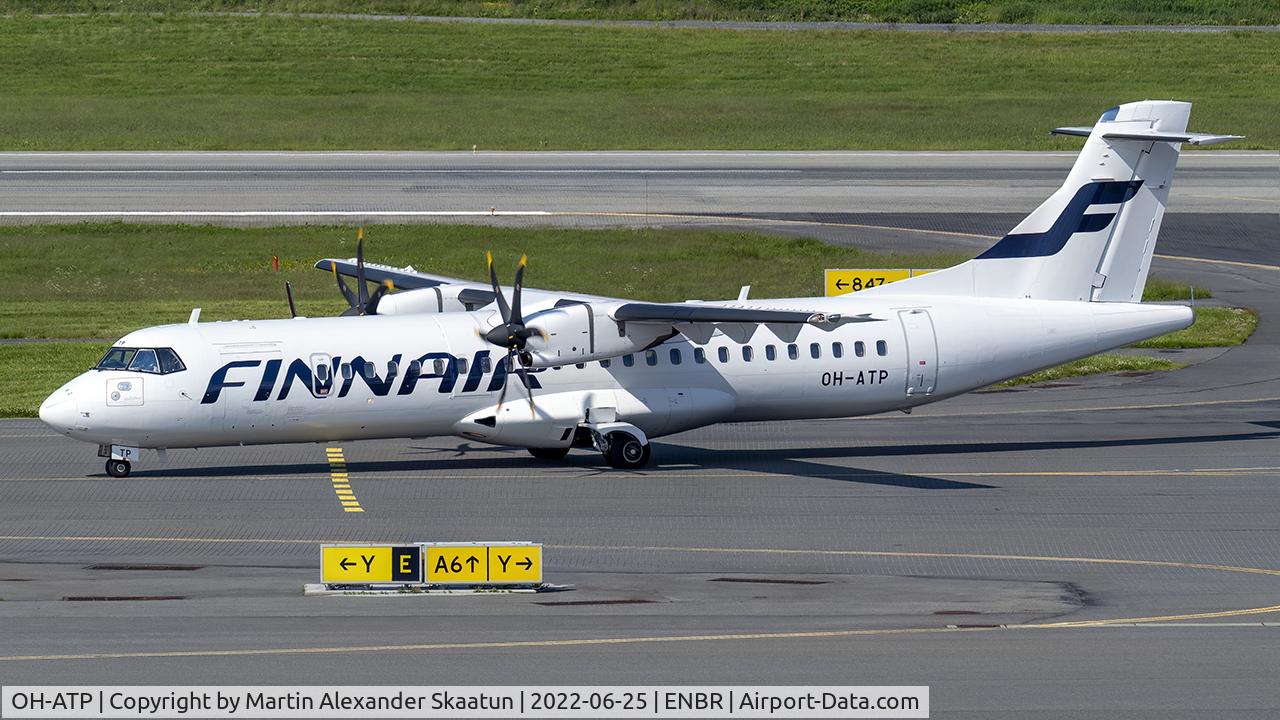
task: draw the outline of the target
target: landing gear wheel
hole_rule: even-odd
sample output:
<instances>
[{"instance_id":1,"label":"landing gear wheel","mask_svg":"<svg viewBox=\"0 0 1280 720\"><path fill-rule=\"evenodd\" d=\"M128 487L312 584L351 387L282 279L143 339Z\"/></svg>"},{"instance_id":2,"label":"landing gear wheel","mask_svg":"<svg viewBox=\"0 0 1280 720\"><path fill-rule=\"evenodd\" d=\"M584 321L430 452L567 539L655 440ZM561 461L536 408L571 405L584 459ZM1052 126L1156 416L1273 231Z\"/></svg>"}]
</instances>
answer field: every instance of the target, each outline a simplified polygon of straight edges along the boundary
<instances>
[{"instance_id":1,"label":"landing gear wheel","mask_svg":"<svg viewBox=\"0 0 1280 720\"><path fill-rule=\"evenodd\" d=\"M126 478L130 473L131 469L131 465L128 461L111 459L106 462L106 471L109 476L117 478Z\"/></svg>"},{"instance_id":2,"label":"landing gear wheel","mask_svg":"<svg viewBox=\"0 0 1280 720\"><path fill-rule=\"evenodd\" d=\"M560 460L565 458L570 450L569 446L561 448L528 448L528 452L535 458L543 460Z\"/></svg>"},{"instance_id":3,"label":"landing gear wheel","mask_svg":"<svg viewBox=\"0 0 1280 720\"><path fill-rule=\"evenodd\" d=\"M608 463L611 467L622 469L636 469L643 468L649 462L651 451L649 443L642 443L639 439L627 432L616 431L608 434L609 447L605 455Z\"/></svg>"}]
</instances>

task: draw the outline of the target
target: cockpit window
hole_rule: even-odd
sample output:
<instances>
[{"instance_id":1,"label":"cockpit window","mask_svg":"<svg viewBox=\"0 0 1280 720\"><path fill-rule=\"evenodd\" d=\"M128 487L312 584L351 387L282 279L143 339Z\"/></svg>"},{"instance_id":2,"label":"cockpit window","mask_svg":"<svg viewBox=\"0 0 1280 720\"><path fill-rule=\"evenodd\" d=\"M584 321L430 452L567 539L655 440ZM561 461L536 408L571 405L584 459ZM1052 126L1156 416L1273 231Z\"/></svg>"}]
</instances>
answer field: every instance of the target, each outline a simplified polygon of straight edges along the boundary
<instances>
[{"instance_id":1,"label":"cockpit window","mask_svg":"<svg viewBox=\"0 0 1280 720\"><path fill-rule=\"evenodd\" d=\"M181 360L171 348L118 348L111 348L95 367L100 370L125 370L155 374L168 374L184 371L185 367Z\"/></svg>"},{"instance_id":2,"label":"cockpit window","mask_svg":"<svg viewBox=\"0 0 1280 720\"><path fill-rule=\"evenodd\" d=\"M136 353L128 368L132 371L151 373L159 373L159 366L154 349L140 349Z\"/></svg>"},{"instance_id":3,"label":"cockpit window","mask_svg":"<svg viewBox=\"0 0 1280 720\"><path fill-rule=\"evenodd\" d=\"M126 369L136 353L136 349L126 348L111 348L95 368L102 370L122 370Z\"/></svg>"},{"instance_id":4,"label":"cockpit window","mask_svg":"<svg viewBox=\"0 0 1280 720\"><path fill-rule=\"evenodd\" d=\"M179 372L185 370L185 366L173 350L169 348L157 348L156 351L160 367L160 373L165 374Z\"/></svg>"}]
</instances>

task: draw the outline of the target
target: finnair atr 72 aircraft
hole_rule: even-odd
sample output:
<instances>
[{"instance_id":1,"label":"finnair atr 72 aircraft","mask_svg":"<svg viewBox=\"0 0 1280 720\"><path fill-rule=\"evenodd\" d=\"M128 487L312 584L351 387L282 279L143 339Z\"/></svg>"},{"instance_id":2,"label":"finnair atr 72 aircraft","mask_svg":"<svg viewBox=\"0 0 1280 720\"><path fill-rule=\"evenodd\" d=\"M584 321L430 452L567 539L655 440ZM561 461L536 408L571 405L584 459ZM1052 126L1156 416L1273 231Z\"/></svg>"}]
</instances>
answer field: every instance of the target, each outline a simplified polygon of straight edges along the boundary
<instances>
[{"instance_id":1,"label":"finnair atr 72 aircraft","mask_svg":"<svg viewBox=\"0 0 1280 720\"><path fill-rule=\"evenodd\" d=\"M1065 362L1186 327L1194 320L1190 307L1140 304L1181 144L1211 145L1238 137L1187 133L1190 103L1146 100L1108 109L1092 128L1059 128L1053 132L1088 138L1064 185L988 251L952 268L840 297L753 299L662 304L522 287L523 257L511 288L499 287L491 257L489 285L363 262L362 248L353 261L322 259L316 267L333 273L352 307L341 317L199 323L197 310L188 323L143 329L121 338L97 365L53 393L40 407L40 419L59 432L98 445L110 476L127 477L142 448L155 449L453 435L490 444L527 448L535 458L560 459L574 446L594 447L615 468L642 468L650 458L650 439L714 423L854 416L911 409ZM356 278L354 294L341 277Z\"/></svg>"}]
</instances>

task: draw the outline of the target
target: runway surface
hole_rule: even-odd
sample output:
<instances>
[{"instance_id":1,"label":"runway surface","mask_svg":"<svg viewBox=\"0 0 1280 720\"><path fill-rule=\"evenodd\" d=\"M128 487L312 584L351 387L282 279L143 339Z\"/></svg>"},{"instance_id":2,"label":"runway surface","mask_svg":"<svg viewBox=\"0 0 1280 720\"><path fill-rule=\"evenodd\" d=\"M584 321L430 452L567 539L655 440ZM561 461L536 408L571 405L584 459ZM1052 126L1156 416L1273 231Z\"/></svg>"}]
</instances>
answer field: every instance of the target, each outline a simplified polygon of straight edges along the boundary
<instances>
[{"instance_id":1,"label":"runway surface","mask_svg":"<svg viewBox=\"0 0 1280 720\"><path fill-rule=\"evenodd\" d=\"M430 683L809 683L930 685L937 717L1274 717L1280 708L1273 672L1280 654L1280 451L1279 292L1273 205L1252 211L1221 197L1196 211L1168 217L1165 227L1209 228L1202 247L1188 228L1174 250L1216 249L1220 261L1158 259L1155 274L1207 284L1218 301L1253 306L1263 316L1257 334L1241 348L1197 354L1195 366L1175 373L1071 380L1054 387L975 394L904 414L837 421L747 424L703 429L657 441L654 467L633 474L606 470L593 453L576 452L563 464L538 463L519 451L475 446L457 439L344 443L361 514L344 513L330 485L323 445L174 451L167 467L148 458L128 480L108 480L91 448L56 436L34 421L0 421L0 679L7 683ZM317 544L324 541L529 540L546 544L547 581L574 586L562 593L464 597L304 598L300 587L317 579ZM878 218L898 231L837 224L843 242L969 247L1020 208L1002 198L1036 182L1056 185L1069 158L1012 156L1028 175L997 169L961 187L971 203L965 216L915 211ZM793 183L799 210L752 207L725 188L710 194L707 209L754 214L715 222L751 224L773 212L827 212L808 192L823 185L820 168L799 168ZM1266 171L1232 166L1201 175L1202 194L1228 174L1268 193ZM761 196L785 197L793 182L757 174ZM832 170L840 198L873 175ZM905 168L892 184L925 203L924 185ZM952 159L918 159L922 179L953 172ZM598 174L597 201L630 182ZM1228 212L1242 233L1215 231L1213 212ZM512 173L513 193L533 195L537 182ZM80 177L75 182L101 189L111 183Z\"/></svg>"}]
</instances>

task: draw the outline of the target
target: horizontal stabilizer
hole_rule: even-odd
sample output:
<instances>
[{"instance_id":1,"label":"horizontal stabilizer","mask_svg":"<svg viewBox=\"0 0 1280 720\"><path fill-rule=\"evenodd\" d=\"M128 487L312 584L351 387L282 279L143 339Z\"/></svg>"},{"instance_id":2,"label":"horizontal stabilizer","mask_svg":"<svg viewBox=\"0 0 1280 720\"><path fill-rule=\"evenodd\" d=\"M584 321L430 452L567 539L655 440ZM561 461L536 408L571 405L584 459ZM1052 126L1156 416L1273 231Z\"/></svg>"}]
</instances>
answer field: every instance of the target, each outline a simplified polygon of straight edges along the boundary
<instances>
[{"instance_id":1,"label":"horizontal stabilizer","mask_svg":"<svg viewBox=\"0 0 1280 720\"><path fill-rule=\"evenodd\" d=\"M1115 140L1129 140L1145 142L1173 142L1207 146L1241 139L1245 136L1233 135L1219 135L1203 133L1175 132L1165 132L1153 129L1132 131L1107 131L1101 134L1103 138ZM1062 127L1051 130L1051 134L1085 137L1089 137L1092 132L1093 128L1089 127Z\"/></svg>"}]
</instances>

